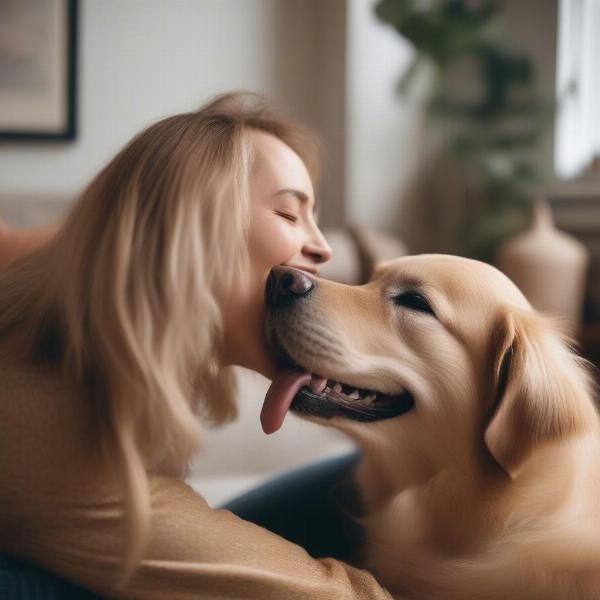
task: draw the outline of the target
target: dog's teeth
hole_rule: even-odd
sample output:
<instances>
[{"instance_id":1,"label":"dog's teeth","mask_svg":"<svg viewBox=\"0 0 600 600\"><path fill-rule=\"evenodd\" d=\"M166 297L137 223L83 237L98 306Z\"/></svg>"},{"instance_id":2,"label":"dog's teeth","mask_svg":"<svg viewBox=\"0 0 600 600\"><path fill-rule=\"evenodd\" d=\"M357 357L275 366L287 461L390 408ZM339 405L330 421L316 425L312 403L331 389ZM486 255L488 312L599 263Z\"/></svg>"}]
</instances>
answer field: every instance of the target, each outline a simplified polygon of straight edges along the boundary
<instances>
[{"instance_id":1,"label":"dog's teeth","mask_svg":"<svg viewBox=\"0 0 600 600\"><path fill-rule=\"evenodd\" d=\"M360 394L358 390L359 389L355 389L350 393L349 392L348 397L355 399L359 399L360 398Z\"/></svg>"},{"instance_id":2,"label":"dog's teeth","mask_svg":"<svg viewBox=\"0 0 600 600\"><path fill-rule=\"evenodd\" d=\"M327 381L325 378L319 377L313 375L312 380L311 378L310 388L313 393L318 394L322 393L324 389L325 389L327 385Z\"/></svg>"},{"instance_id":3,"label":"dog's teeth","mask_svg":"<svg viewBox=\"0 0 600 600\"><path fill-rule=\"evenodd\" d=\"M339 393L342 391L342 387L341 384L336 382L334 386L333 387L333 391Z\"/></svg>"},{"instance_id":4,"label":"dog's teeth","mask_svg":"<svg viewBox=\"0 0 600 600\"><path fill-rule=\"evenodd\" d=\"M374 402L377 398L377 394L375 393L371 393L364 398L365 401L370 403Z\"/></svg>"},{"instance_id":5,"label":"dog's teeth","mask_svg":"<svg viewBox=\"0 0 600 600\"><path fill-rule=\"evenodd\" d=\"M331 390L330 386L326 386L323 391L324 393L328 393L332 391Z\"/></svg>"}]
</instances>

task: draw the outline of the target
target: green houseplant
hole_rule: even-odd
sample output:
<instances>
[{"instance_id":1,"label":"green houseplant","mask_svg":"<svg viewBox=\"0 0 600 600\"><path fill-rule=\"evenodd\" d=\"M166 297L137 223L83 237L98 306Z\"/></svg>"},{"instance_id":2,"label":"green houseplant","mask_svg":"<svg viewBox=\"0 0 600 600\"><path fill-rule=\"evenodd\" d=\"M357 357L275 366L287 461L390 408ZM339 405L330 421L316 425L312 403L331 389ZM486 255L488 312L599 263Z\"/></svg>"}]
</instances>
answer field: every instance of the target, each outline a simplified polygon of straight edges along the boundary
<instances>
[{"instance_id":1,"label":"green houseplant","mask_svg":"<svg viewBox=\"0 0 600 600\"><path fill-rule=\"evenodd\" d=\"M375 7L376 17L390 25L415 47L414 59L398 84L399 93L406 94L410 89L417 73L425 64L433 68L433 79L427 107L431 123L443 125L446 133L441 153L459 167L468 183L469 195L463 217L462 237L466 254L490 260L497 245L506 238L527 225L531 218L532 200L545 177L535 159L535 150L545 130L551 112L549 103L543 100L538 91L534 64L529 56L510 47L503 32L499 2L492 0L379 0Z\"/></svg>"}]
</instances>

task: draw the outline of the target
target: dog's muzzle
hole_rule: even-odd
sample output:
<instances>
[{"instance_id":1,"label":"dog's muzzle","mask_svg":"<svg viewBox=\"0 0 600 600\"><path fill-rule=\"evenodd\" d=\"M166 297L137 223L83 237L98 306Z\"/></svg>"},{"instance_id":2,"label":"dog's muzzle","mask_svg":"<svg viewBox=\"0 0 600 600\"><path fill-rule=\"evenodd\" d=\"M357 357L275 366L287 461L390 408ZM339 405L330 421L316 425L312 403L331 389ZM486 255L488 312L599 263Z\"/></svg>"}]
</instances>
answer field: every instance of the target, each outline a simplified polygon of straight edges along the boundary
<instances>
[{"instance_id":1,"label":"dog's muzzle","mask_svg":"<svg viewBox=\"0 0 600 600\"><path fill-rule=\"evenodd\" d=\"M318 302L308 302L309 298L316 300L317 283L301 270L280 266L272 269L265 286L265 299L267 311L265 329L265 341L271 355L282 371L277 380L273 382L267 394L261 417L265 431L269 433L279 428L287 411L291 408L294 412L308 416L325 418L340 417L357 421L370 422L385 420L404 414L414 408L414 399L406 389L393 394L386 394L376 390L358 388L308 372L308 365L302 364L295 357L312 355L313 361L318 356L318 363L329 363L329 372L335 369L335 360L345 360L338 347L333 344L328 348L331 355L329 360L322 355L324 345L318 338L319 329L314 327L315 315L318 311ZM311 349L310 344L319 344L320 357ZM323 329L323 335L331 341L331 336ZM288 335L291 329L296 336ZM306 335L299 335L305 330Z\"/></svg>"}]
</instances>

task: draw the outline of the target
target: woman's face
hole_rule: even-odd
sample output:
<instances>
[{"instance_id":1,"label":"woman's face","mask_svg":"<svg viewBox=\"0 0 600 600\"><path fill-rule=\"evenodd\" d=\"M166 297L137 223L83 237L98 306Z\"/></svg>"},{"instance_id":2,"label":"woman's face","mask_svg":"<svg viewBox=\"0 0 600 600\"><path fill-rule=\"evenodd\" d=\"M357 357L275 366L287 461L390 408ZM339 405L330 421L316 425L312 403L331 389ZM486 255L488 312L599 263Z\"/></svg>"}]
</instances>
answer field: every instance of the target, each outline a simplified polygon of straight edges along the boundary
<instances>
[{"instance_id":1,"label":"woman's face","mask_svg":"<svg viewBox=\"0 0 600 600\"><path fill-rule=\"evenodd\" d=\"M275 375L275 367L265 351L263 340L264 302L264 286L271 268L278 265L288 265L317 275L319 265L331 258L331 249L316 224L314 212L315 205L313 185L306 167L298 155L288 146L273 135L257 130L251 132L256 153L256 158L251 180L250 190L249 263L246 275L224 301L223 310L226 363L239 365L255 370L270 378Z\"/></svg>"}]
</instances>

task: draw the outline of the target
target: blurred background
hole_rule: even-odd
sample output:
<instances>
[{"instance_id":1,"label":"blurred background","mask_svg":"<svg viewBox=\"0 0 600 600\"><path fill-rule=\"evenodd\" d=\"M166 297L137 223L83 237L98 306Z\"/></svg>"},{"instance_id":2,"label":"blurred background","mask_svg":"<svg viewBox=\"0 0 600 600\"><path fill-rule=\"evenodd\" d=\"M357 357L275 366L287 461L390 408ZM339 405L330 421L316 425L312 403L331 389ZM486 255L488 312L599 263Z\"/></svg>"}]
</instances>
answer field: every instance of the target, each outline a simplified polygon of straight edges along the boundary
<instances>
[{"instance_id":1,"label":"blurred background","mask_svg":"<svg viewBox=\"0 0 600 600\"><path fill-rule=\"evenodd\" d=\"M14 226L36 225L60 220L84 185L136 132L162 117L195 108L222 91L245 89L265 94L280 111L317 130L327 150L325 174L317 189L321 220L336 254L325 275L350 283L364 282L376 261L405 253L444 252L466 255L495 263L516 281L536 307L558 317L592 362L600 359L600 69L600 2L591 0L0 0L0 218ZM240 420L221 430L208 432L190 482L214 504L281 470L351 448L340 436L290 417L280 432L268 438L261 433L257 417L268 382L256 375L240 371Z\"/></svg>"}]
</instances>

